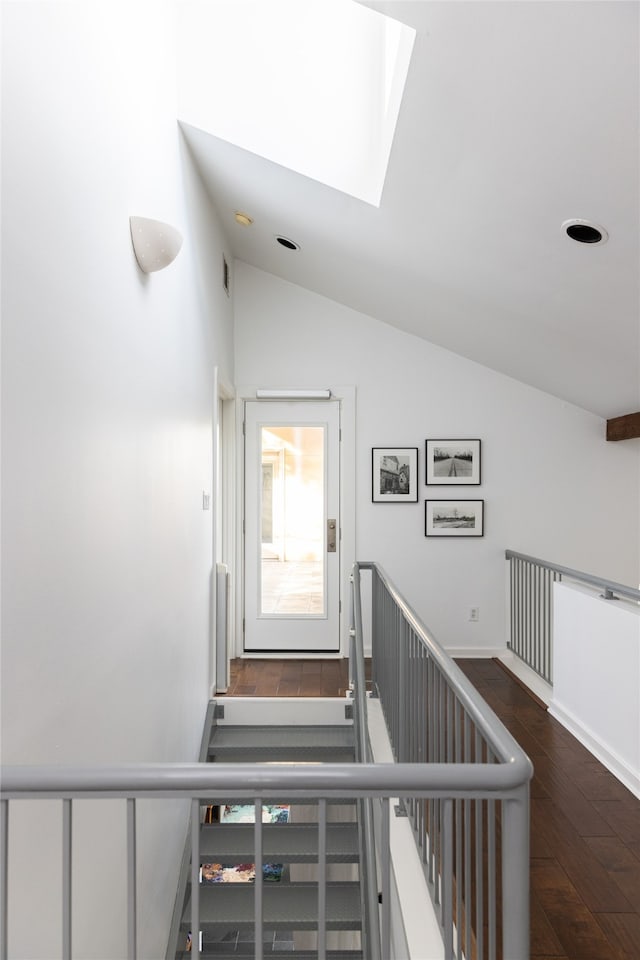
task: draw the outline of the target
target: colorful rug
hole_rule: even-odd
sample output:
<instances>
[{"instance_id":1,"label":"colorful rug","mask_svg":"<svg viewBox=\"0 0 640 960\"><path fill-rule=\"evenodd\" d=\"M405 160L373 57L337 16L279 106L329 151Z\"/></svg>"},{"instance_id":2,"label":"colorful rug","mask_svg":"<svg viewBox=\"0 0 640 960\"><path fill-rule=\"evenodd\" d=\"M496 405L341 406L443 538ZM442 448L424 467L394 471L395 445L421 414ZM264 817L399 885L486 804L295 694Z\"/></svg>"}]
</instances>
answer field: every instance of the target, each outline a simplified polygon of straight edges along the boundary
<instances>
[{"instance_id":1,"label":"colorful rug","mask_svg":"<svg viewBox=\"0 0 640 960\"><path fill-rule=\"evenodd\" d=\"M221 822L232 823L255 823L255 808L253 804L237 805L225 805L221 812ZM270 805L264 804L262 810L262 823L284 823L288 822L290 809L288 805Z\"/></svg>"},{"instance_id":2,"label":"colorful rug","mask_svg":"<svg viewBox=\"0 0 640 960\"><path fill-rule=\"evenodd\" d=\"M201 864L200 879L203 884L255 882L255 863L234 864L214 863ZM255 806L251 804L239 804L235 805L225 805L221 810L220 823L255 823ZM290 805L274 804L268 805L264 804L262 810L262 823L285 823L289 821ZM263 863L263 881L268 882L276 882L281 879L284 867L282 863Z\"/></svg>"},{"instance_id":3,"label":"colorful rug","mask_svg":"<svg viewBox=\"0 0 640 960\"><path fill-rule=\"evenodd\" d=\"M201 871L201 882L205 884L255 882L255 864L251 863L228 865L218 863L202 864ZM280 880L284 869L283 864L265 863L263 867L263 878L265 882L275 882Z\"/></svg>"}]
</instances>

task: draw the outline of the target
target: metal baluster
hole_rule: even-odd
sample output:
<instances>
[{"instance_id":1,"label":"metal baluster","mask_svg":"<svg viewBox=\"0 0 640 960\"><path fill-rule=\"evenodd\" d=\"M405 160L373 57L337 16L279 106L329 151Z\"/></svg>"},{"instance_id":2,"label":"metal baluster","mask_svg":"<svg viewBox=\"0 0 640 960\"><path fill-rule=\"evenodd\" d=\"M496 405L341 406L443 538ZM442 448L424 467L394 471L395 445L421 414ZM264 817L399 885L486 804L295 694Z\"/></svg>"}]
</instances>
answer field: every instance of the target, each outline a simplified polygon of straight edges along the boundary
<instances>
[{"instance_id":1,"label":"metal baluster","mask_svg":"<svg viewBox=\"0 0 640 960\"><path fill-rule=\"evenodd\" d=\"M128 960L136 960L137 954L137 852L136 827L136 799L127 799L127 890L128 942Z\"/></svg>"},{"instance_id":2,"label":"metal baluster","mask_svg":"<svg viewBox=\"0 0 640 960\"><path fill-rule=\"evenodd\" d=\"M326 799L320 799L318 813L318 867L319 871L318 882L318 960L326 960L326 900L327 888L326 884L327 878L327 804Z\"/></svg>"},{"instance_id":3,"label":"metal baluster","mask_svg":"<svg viewBox=\"0 0 640 960\"><path fill-rule=\"evenodd\" d=\"M464 895L465 909L465 952L467 957L471 957L471 884L472 862L471 837L471 800L467 798L463 801L464 807L464 881L465 891ZM465 712L464 723L464 762L471 762L471 724L469 716Z\"/></svg>"},{"instance_id":4,"label":"metal baluster","mask_svg":"<svg viewBox=\"0 0 640 960\"><path fill-rule=\"evenodd\" d=\"M0 960L8 960L8 848L9 826L9 800L1 800L0 805L0 840L2 861L0 878L1 888L0 929Z\"/></svg>"},{"instance_id":5,"label":"metal baluster","mask_svg":"<svg viewBox=\"0 0 640 960\"><path fill-rule=\"evenodd\" d=\"M63 799L62 804L63 823L62 840L62 950L63 960L71 960L72 954L72 799Z\"/></svg>"},{"instance_id":6,"label":"metal baluster","mask_svg":"<svg viewBox=\"0 0 640 960\"><path fill-rule=\"evenodd\" d=\"M496 960L496 923L497 901L496 870L496 851L497 847L496 828L496 802L490 798L487 802L487 844L488 852L487 885L488 923L488 952L489 960ZM487 762L494 763L498 760L487 744Z\"/></svg>"},{"instance_id":7,"label":"metal baluster","mask_svg":"<svg viewBox=\"0 0 640 960\"><path fill-rule=\"evenodd\" d=\"M450 960L453 956L453 814L453 801L446 798L443 802L443 833L442 856L442 906L443 936L446 960Z\"/></svg>"},{"instance_id":8,"label":"metal baluster","mask_svg":"<svg viewBox=\"0 0 640 960\"><path fill-rule=\"evenodd\" d=\"M511 795L502 802L502 904L503 956L512 960L529 960L529 783L513 791Z\"/></svg>"},{"instance_id":9,"label":"metal baluster","mask_svg":"<svg viewBox=\"0 0 640 960\"><path fill-rule=\"evenodd\" d=\"M255 913L254 926L255 960L263 960L264 939L263 928L263 846L262 799L255 799L254 851L255 881L254 899Z\"/></svg>"},{"instance_id":10,"label":"metal baluster","mask_svg":"<svg viewBox=\"0 0 640 960\"><path fill-rule=\"evenodd\" d=\"M533 599L533 669L540 674L540 635L538 609L538 605L540 602L540 567L536 566L533 569L533 588L534 592Z\"/></svg>"},{"instance_id":11,"label":"metal baluster","mask_svg":"<svg viewBox=\"0 0 640 960\"><path fill-rule=\"evenodd\" d=\"M484 885L483 852L483 800L475 799L475 848L476 910L475 914L476 926L477 960L483 960L484 954L483 915ZM482 743L480 734L476 729L475 742L476 763L482 763Z\"/></svg>"},{"instance_id":12,"label":"metal baluster","mask_svg":"<svg viewBox=\"0 0 640 960\"><path fill-rule=\"evenodd\" d=\"M199 849L200 841L200 805L199 800L194 798L191 802L191 930L192 944L191 951L194 957L200 957L200 853Z\"/></svg>"},{"instance_id":13,"label":"metal baluster","mask_svg":"<svg viewBox=\"0 0 640 960\"><path fill-rule=\"evenodd\" d=\"M457 960L462 960L462 862L463 847L462 834L462 814L463 802L459 797L455 802L455 866L456 900L455 921L457 929ZM455 762L459 764L462 760L462 747L460 723L462 711L462 707L456 698L454 707L455 729Z\"/></svg>"},{"instance_id":14,"label":"metal baluster","mask_svg":"<svg viewBox=\"0 0 640 960\"><path fill-rule=\"evenodd\" d=\"M382 798L382 813L381 836L382 860L381 868L382 882L382 915L381 919L382 929L382 952L383 958L391 958L391 929L390 861L390 805L389 798Z\"/></svg>"}]
</instances>

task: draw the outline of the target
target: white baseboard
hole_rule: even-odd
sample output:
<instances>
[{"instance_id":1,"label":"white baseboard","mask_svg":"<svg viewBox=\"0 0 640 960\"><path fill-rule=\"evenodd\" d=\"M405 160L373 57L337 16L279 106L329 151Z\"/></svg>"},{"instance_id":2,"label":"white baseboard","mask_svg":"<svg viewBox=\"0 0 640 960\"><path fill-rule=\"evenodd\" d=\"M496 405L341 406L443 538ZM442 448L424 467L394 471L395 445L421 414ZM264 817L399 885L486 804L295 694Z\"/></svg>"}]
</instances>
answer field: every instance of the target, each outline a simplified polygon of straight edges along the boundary
<instances>
[{"instance_id":1,"label":"white baseboard","mask_svg":"<svg viewBox=\"0 0 640 960\"><path fill-rule=\"evenodd\" d=\"M548 713L556 719L574 736L620 781L640 800L640 770L633 770L628 764L597 737L593 732L588 729L569 711L554 702L550 702Z\"/></svg>"},{"instance_id":2,"label":"white baseboard","mask_svg":"<svg viewBox=\"0 0 640 960\"><path fill-rule=\"evenodd\" d=\"M447 655L453 659L459 658L462 659L487 659L500 658L505 652L504 646L500 647L477 647L448 647L444 649Z\"/></svg>"},{"instance_id":3,"label":"white baseboard","mask_svg":"<svg viewBox=\"0 0 640 960\"><path fill-rule=\"evenodd\" d=\"M553 687L545 681L533 670L511 651L502 651L498 659L536 695L540 699L548 706L551 702L553 695Z\"/></svg>"}]
</instances>

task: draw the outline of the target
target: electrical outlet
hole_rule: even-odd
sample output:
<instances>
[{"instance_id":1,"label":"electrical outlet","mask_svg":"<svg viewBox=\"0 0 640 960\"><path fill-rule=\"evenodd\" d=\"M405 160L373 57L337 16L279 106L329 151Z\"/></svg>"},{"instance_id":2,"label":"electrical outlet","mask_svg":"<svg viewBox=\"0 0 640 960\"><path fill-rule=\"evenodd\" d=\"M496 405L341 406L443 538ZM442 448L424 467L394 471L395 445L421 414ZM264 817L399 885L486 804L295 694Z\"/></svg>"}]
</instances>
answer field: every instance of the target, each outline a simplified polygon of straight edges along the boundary
<instances>
[{"instance_id":1,"label":"electrical outlet","mask_svg":"<svg viewBox=\"0 0 640 960\"><path fill-rule=\"evenodd\" d=\"M469 621L475 622L479 621L479 607L471 607L469 610L469 618L468 616Z\"/></svg>"}]
</instances>

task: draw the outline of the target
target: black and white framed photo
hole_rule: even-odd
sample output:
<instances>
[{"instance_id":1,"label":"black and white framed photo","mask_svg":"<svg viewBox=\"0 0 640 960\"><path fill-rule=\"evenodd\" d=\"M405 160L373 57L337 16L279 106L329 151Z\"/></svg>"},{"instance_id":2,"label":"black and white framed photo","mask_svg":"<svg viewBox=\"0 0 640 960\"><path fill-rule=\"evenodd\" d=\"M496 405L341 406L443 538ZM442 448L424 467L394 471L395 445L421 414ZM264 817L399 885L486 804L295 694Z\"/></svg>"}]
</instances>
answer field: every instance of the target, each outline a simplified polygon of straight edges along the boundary
<instances>
[{"instance_id":1,"label":"black and white framed photo","mask_svg":"<svg viewBox=\"0 0 640 960\"><path fill-rule=\"evenodd\" d=\"M482 537L484 533L484 500L425 500L425 536L454 537Z\"/></svg>"},{"instance_id":2,"label":"black and white framed photo","mask_svg":"<svg viewBox=\"0 0 640 960\"><path fill-rule=\"evenodd\" d=\"M457 485L479 485L481 481L481 439L427 439L425 443L426 447L426 484Z\"/></svg>"},{"instance_id":3,"label":"black and white framed photo","mask_svg":"<svg viewBox=\"0 0 640 960\"><path fill-rule=\"evenodd\" d=\"M418 501L418 448L372 448L372 502L389 503L406 503Z\"/></svg>"}]
</instances>

